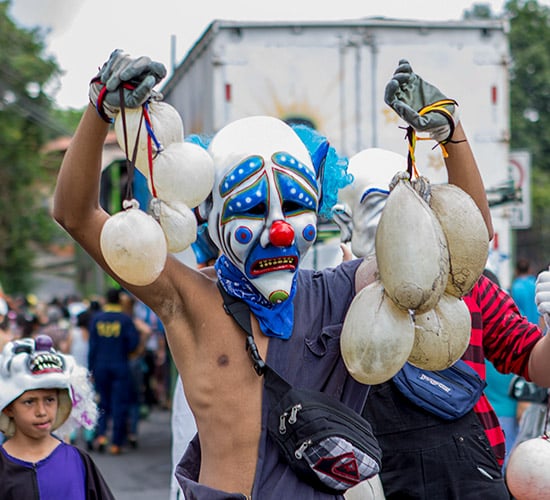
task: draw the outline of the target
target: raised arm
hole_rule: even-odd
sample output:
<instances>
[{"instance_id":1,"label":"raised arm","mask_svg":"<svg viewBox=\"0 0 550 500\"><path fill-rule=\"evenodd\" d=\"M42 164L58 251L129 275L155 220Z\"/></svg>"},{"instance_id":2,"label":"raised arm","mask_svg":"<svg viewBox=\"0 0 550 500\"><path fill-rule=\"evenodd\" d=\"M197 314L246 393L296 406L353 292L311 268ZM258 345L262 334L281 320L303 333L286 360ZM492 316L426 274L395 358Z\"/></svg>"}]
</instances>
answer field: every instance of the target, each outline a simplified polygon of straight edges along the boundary
<instances>
[{"instance_id":1,"label":"raised arm","mask_svg":"<svg viewBox=\"0 0 550 500\"><path fill-rule=\"evenodd\" d=\"M448 175L448 182L461 188L470 195L480 210L488 230L489 235L489 239L493 239L494 233L490 211L484 186L477 164L461 123L459 121L450 140L445 146L448 155L445 159Z\"/></svg>"},{"instance_id":2,"label":"raised arm","mask_svg":"<svg viewBox=\"0 0 550 500\"><path fill-rule=\"evenodd\" d=\"M141 106L149 97L153 88L165 74L164 67L146 57L131 58L120 50L115 50L90 84L90 104L83 115L80 123L63 160L55 189L53 215L56 221L65 229L102 268L126 288L157 311L167 296L177 300L174 266L183 267L175 258L169 256L164 270L159 278L150 285L137 287L126 283L109 268L101 252L100 239L102 228L110 216L99 205L99 191L103 145L111 122L119 109L121 96L124 100L124 105L129 108ZM195 270L189 269L183 273L196 274ZM122 95L119 91L123 87Z\"/></svg>"},{"instance_id":3,"label":"raised arm","mask_svg":"<svg viewBox=\"0 0 550 500\"><path fill-rule=\"evenodd\" d=\"M448 176L448 182L459 187L471 196L482 213L491 239L494 233L489 207L483 182L474 156L461 123L458 119L457 106L455 101L446 97L439 89L424 80L414 72L407 60L401 60L385 90L385 102L417 132L427 133L433 140L443 145L447 153L445 160Z\"/></svg>"},{"instance_id":4,"label":"raised arm","mask_svg":"<svg viewBox=\"0 0 550 500\"><path fill-rule=\"evenodd\" d=\"M90 103L84 114L64 158L58 177L54 197L53 217L100 265L105 268L105 264L101 254L99 243L99 236L103 225L109 216L99 205L99 185L101 170L101 162L104 141L108 131L108 124L100 118L94 107Z\"/></svg>"},{"instance_id":5,"label":"raised arm","mask_svg":"<svg viewBox=\"0 0 550 500\"><path fill-rule=\"evenodd\" d=\"M110 56L90 82L89 93L90 103L83 116L63 161L55 191L53 216L92 257L105 267L99 245L99 235L108 215L99 207L99 186L103 146L109 126L120 109L122 98L127 108L138 108L150 97L153 88L166 74L166 70L162 64L145 57L132 58L118 48Z\"/></svg>"}]
</instances>

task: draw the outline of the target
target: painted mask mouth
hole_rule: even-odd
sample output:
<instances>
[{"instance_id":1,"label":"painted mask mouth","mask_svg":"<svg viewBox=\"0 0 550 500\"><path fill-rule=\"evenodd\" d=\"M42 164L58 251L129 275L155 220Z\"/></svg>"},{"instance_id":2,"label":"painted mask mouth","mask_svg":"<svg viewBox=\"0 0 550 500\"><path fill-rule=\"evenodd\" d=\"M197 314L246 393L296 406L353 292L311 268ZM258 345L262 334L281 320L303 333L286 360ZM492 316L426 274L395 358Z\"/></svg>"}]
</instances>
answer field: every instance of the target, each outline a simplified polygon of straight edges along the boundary
<instances>
[{"instance_id":1,"label":"painted mask mouth","mask_svg":"<svg viewBox=\"0 0 550 500\"><path fill-rule=\"evenodd\" d=\"M266 273L284 270L293 272L297 269L298 258L295 256L281 256L270 258L260 259L254 262L251 268L250 272L252 276L258 276Z\"/></svg>"},{"instance_id":2,"label":"painted mask mouth","mask_svg":"<svg viewBox=\"0 0 550 500\"><path fill-rule=\"evenodd\" d=\"M29 367L32 374L37 375L48 373L63 373L64 365L62 358L55 353L43 352L32 355L29 361Z\"/></svg>"}]
</instances>

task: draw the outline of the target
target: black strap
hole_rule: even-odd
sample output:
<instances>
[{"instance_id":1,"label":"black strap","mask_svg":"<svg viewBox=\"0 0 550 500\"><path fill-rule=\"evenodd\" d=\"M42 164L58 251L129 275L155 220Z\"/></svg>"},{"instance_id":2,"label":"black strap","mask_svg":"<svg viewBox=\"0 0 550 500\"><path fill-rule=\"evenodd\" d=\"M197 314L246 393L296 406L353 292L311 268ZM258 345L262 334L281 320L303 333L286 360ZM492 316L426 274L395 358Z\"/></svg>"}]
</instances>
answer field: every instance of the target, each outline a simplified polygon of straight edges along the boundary
<instances>
[{"instance_id":1,"label":"black strap","mask_svg":"<svg viewBox=\"0 0 550 500\"><path fill-rule=\"evenodd\" d=\"M261 357L253 336L250 318L250 311L248 305L243 301L232 296L227 293L218 280L218 286L224 301L224 308L227 314L231 315L236 322L246 334L246 348L252 360L255 371L259 376L263 375L268 367Z\"/></svg>"},{"instance_id":2,"label":"black strap","mask_svg":"<svg viewBox=\"0 0 550 500\"><path fill-rule=\"evenodd\" d=\"M135 171L135 165L139 148L139 140L142 122L143 122L143 108L142 110L137 130L135 141L132 152L132 157L129 156L128 137L126 116L124 100L124 90L122 84L119 89L120 109L123 127L123 132L125 151L127 172L126 189L125 200L131 200L133 197L133 182Z\"/></svg>"}]
</instances>

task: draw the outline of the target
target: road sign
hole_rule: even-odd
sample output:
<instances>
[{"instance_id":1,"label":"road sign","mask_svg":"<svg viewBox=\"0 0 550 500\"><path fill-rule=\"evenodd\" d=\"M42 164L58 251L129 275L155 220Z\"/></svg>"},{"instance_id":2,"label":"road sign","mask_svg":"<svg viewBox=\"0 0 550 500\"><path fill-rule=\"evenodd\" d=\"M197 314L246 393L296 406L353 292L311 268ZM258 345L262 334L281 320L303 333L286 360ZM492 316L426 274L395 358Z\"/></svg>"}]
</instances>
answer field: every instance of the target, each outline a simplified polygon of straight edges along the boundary
<instances>
[{"instance_id":1,"label":"road sign","mask_svg":"<svg viewBox=\"0 0 550 500\"><path fill-rule=\"evenodd\" d=\"M521 195L519 200L512 203L509 208L510 220L510 225L512 229L528 229L531 225L531 154L527 151L518 151L510 151L509 158L508 173L514 184L515 189L519 191Z\"/></svg>"}]
</instances>

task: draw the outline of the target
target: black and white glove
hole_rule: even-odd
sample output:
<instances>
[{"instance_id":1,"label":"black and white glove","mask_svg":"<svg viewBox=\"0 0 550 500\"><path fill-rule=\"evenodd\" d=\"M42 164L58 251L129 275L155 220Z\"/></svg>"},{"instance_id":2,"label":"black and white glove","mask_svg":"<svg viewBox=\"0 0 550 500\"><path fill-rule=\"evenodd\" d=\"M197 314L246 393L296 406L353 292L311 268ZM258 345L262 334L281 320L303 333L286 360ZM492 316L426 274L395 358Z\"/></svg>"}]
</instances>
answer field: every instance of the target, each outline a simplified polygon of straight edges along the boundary
<instances>
[{"instance_id":1,"label":"black and white glove","mask_svg":"<svg viewBox=\"0 0 550 500\"><path fill-rule=\"evenodd\" d=\"M133 58L120 49L116 49L111 54L108 60L103 65L95 77L90 81L89 96L91 102L96 108L101 117L106 121L111 122L119 111L121 106L121 98L119 89L123 87L123 105L129 108L137 108L149 99L154 92L153 87L159 83L167 74L165 66L161 63L153 61L147 56Z\"/></svg>"},{"instance_id":2,"label":"black and white glove","mask_svg":"<svg viewBox=\"0 0 550 500\"><path fill-rule=\"evenodd\" d=\"M442 94L440 90L414 73L411 66L407 60L402 59L385 89L385 102L405 121L417 132L427 133L431 138L439 143L445 143L450 139L459 120L456 102Z\"/></svg>"}]
</instances>

